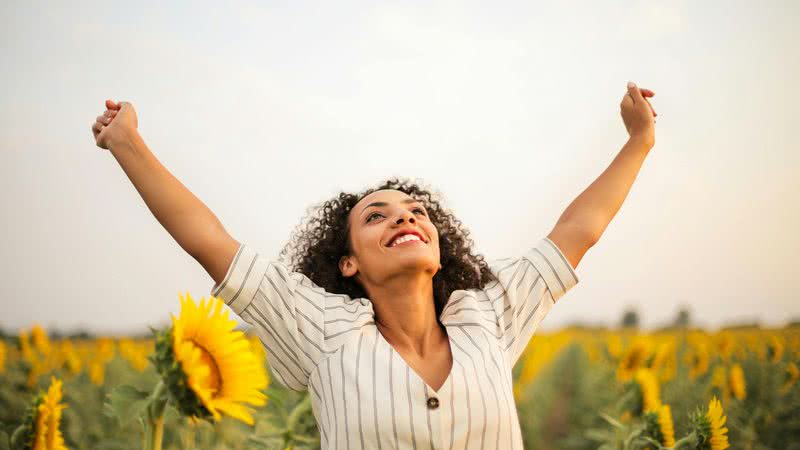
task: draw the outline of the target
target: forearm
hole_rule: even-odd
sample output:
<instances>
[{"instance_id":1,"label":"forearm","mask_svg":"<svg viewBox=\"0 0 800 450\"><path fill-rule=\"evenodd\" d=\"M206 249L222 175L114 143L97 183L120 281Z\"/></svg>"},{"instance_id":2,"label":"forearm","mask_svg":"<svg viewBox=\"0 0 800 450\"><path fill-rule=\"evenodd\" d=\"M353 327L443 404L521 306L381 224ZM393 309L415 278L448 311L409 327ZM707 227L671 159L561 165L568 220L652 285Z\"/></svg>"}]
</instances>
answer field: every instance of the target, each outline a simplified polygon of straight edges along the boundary
<instances>
[{"instance_id":1,"label":"forearm","mask_svg":"<svg viewBox=\"0 0 800 450\"><path fill-rule=\"evenodd\" d=\"M204 254L204 247L225 229L213 212L166 169L149 149L138 133L134 133L126 139L113 145L110 150L154 216L186 252L197 259Z\"/></svg>"},{"instance_id":2,"label":"forearm","mask_svg":"<svg viewBox=\"0 0 800 450\"><path fill-rule=\"evenodd\" d=\"M630 189L651 147L648 142L630 138L606 170L566 208L558 223L568 223L575 227L582 229L593 241L598 240L620 208Z\"/></svg>"}]
</instances>

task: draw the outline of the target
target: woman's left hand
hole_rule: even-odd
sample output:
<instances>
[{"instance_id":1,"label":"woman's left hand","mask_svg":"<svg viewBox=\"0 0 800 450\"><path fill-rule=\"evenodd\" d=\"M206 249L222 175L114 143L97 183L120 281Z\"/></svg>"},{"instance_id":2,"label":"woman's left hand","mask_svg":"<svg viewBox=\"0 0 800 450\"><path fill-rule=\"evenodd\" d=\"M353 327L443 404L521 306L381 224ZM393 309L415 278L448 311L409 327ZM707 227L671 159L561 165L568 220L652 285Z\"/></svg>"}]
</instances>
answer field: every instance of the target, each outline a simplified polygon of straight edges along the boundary
<instances>
[{"instance_id":1,"label":"woman's left hand","mask_svg":"<svg viewBox=\"0 0 800 450\"><path fill-rule=\"evenodd\" d=\"M646 97L652 97L656 94L652 90L637 87L634 83L629 82L628 89L620 104L622 118L630 137L642 138L653 146L655 138L655 118L657 114L652 107Z\"/></svg>"}]
</instances>

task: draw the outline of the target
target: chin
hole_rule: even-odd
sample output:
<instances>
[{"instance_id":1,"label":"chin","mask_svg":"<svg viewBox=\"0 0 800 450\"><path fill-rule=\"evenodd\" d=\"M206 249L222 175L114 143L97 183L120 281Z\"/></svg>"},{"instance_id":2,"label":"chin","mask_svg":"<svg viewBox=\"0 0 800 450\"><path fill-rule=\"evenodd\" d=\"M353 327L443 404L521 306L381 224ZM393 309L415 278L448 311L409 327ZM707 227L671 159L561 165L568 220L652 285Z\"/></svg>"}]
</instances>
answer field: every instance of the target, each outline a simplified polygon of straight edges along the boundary
<instances>
[{"instance_id":1,"label":"chin","mask_svg":"<svg viewBox=\"0 0 800 450\"><path fill-rule=\"evenodd\" d=\"M398 266L398 270L430 271L435 272L438 268L438 261L435 261L430 258L395 258L395 266Z\"/></svg>"}]
</instances>

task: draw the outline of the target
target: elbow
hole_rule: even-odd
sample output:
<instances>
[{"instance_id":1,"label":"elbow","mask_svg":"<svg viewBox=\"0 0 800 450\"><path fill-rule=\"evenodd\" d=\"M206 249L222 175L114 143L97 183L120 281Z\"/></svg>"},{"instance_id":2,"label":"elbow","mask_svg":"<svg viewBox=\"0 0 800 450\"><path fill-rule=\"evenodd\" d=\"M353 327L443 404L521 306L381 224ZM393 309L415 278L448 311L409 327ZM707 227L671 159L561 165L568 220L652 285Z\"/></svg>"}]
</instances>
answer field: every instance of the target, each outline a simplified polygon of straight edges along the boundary
<instances>
[{"instance_id":1,"label":"elbow","mask_svg":"<svg viewBox=\"0 0 800 450\"><path fill-rule=\"evenodd\" d=\"M557 233L568 237L568 240L588 249L598 242L605 228L597 224L588 224L583 222L565 221L557 224L552 233Z\"/></svg>"}]
</instances>

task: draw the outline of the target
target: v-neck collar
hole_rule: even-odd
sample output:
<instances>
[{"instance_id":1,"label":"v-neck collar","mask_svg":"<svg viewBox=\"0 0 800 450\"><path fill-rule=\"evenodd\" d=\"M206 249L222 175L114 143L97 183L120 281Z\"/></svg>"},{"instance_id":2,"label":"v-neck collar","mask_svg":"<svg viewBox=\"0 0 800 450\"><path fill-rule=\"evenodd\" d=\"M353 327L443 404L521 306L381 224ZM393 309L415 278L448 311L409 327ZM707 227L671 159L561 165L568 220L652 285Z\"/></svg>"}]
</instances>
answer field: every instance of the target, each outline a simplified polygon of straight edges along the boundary
<instances>
[{"instance_id":1,"label":"v-neck collar","mask_svg":"<svg viewBox=\"0 0 800 450\"><path fill-rule=\"evenodd\" d=\"M445 380L438 391L432 388L403 357L384 337L376 325L372 325L374 330L378 335L378 338L388 347L391 353L397 356L401 360L403 365L430 391L439 396L447 389L451 386L453 373L456 366L455 353L453 350L452 335L448 329L446 334L448 339L452 361L451 368ZM447 324L443 326L447 329Z\"/></svg>"}]
</instances>

